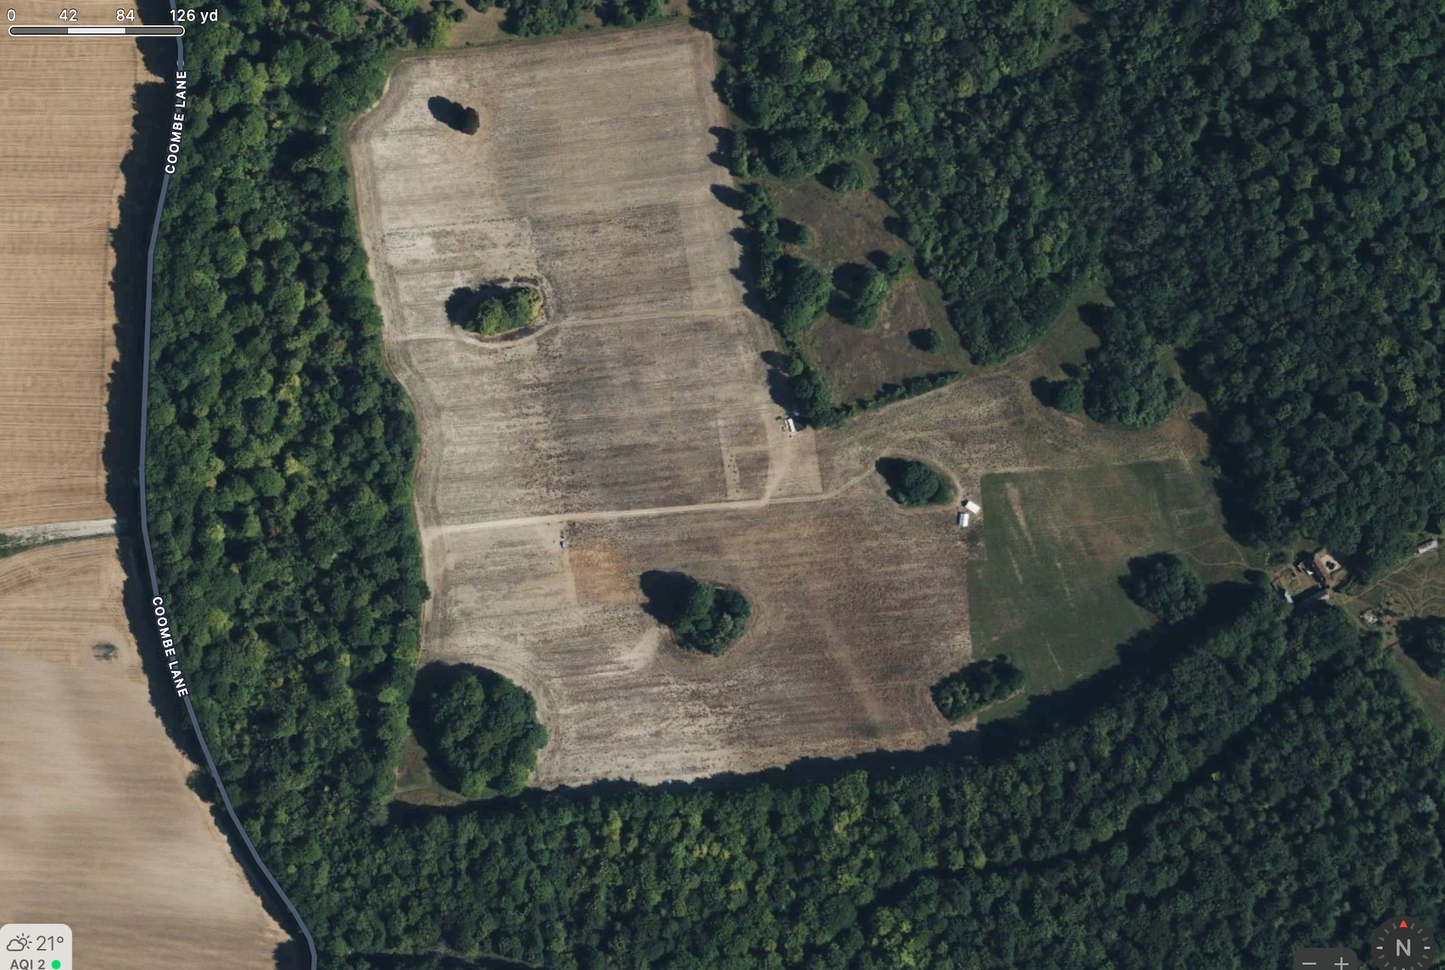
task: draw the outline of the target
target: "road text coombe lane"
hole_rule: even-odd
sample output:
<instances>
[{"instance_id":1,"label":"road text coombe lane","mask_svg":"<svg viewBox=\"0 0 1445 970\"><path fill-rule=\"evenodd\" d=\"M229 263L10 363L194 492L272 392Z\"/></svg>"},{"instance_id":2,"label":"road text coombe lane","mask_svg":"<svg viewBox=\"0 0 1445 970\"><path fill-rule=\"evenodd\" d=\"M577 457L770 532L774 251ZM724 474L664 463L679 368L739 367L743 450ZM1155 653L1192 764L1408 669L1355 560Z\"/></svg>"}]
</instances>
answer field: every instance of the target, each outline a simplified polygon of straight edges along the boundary
<instances>
[{"instance_id":1,"label":"road text coombe lane","mask_svg":"<svg viewBox=\"0 0 1445 970\"><path fill-rule=\"evenodd\" d=\"M175 659L176 653L172 631L162 597L156 596L152 602L164 655L167 659L168 668L178 697L187 697L189 692L182 672L179 668L179 661Z\"/></svg>"}]
</instances>

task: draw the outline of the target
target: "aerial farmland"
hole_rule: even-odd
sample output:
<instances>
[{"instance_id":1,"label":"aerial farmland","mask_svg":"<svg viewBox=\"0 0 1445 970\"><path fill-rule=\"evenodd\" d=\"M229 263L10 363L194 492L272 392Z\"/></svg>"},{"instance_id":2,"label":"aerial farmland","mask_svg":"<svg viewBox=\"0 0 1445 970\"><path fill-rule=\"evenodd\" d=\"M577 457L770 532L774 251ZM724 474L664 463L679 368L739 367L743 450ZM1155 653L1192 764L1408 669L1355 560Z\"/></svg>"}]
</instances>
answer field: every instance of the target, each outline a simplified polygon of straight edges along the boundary
<instances>
[{"instance_id":1,"label":"aerial farmland","mask_svg":"<svg viewBox=\"0 0 1445 970\"><path fill-rule=\"evenodd\" d=\"M195 766L177 747L158 716L125 608L129 543L118 538L102 452L111 429L136 420L128 410L108 414L118 355L115 238L140 85L154 82L133 42L74 43L8 38L0 64L0 118L10 135L0 176L7 203L0 211L0 504L0 734L7 742L0 757L0 896L7 921L69 922L75 935L74 952L86 964L124 970L154 966L157 952L173 965L234 969L270 967L287 936L266 912L205 804L188 783ZM114 22L117 6L79 0L72 14L87 23ZM12 21L54 22L56 7L18 0Z\"/></svg>"},{"instance_id":2,"label":"aerial farmland","mask_svg":"<svg viewBox=\"0 0 1445 970\"><path fill-rule=\"evenodd\" d=\"M722 201L733 181L713 159L724 114L712 90L712 39L682 25L537 44L509 46L408 60L394 72L385 97L352 132L360 219L384 315L388 360L416 407L424 440L416 495L432 592L421 660L473 663L507 675L533 693L552 740L541 753L534 783L549 787L617 777L652 782L944 742L951 729L930 702L928 686L971 659L968 563L984 554L978 532L958 529L949 509L902 509L887 498L874 464L885 454L931 461L969 495L989 470L1179 457L1193 447L1170 429L1123 437L1079 434L1079 421L1037 406L1020 364L860 418L840 432L788 434L769 393L764 355L777 349L772 329L744 305L737 214ZM681 652L643 607L642 576L651 571L679 571L744 591L755 610L748 634L720 659ZM541 323L511 340L483 340L448 319L447 298L459 289L522 280L547 298ZM470 135L439 121L435 99L477 110L480 130Z\"/></svg>"}]
</instances>

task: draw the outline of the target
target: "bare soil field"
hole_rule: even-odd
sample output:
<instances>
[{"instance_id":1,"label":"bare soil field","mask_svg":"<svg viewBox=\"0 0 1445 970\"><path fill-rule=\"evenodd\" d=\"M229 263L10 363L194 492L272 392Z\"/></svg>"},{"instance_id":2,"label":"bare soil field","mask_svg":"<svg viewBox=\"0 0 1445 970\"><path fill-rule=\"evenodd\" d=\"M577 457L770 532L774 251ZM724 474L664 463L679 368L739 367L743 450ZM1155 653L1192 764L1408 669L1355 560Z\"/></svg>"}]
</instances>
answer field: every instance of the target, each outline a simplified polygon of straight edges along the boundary
<instances>
[{"instance_id":1,"label":"bare soil field","mask_svg":"<svg viewBox=\"0 0 1445 970\"><path fill-rule=\"evenodd\" d=\"M970 659L967 563L983 555L982 529L959 530L952 509L901 510L889 500L874 464L882 455L928 459L975 497L983 474L1007 469L1076 468L1197 455L1202 439L1185 416L1151 433L1110 432L1041 407L1028 382L1052 365L1039 355L857 419L842 431L786 436L767 393L762 354L776 348L770 328L743 307L735 217L712 190L732 182L709 158L723 113L710 87L714 65L708 36L675 26L533 45L507 45L404 62L380 104L358 124L351 141L361 221L386 321L388 359L416 405L424 438L417 500L432 591L421 661L470 662L496 670L531 690L550 735L534 783L549 787L617 777L650 782L780 766L798 759L920 747L946 740L951 729L930 702L929 686ZM683 654L643 608L642 573L673 569L742 590L755 610L746 636L719 659ZM541 280L549 322L535 337L484 345L448 322L443 305L453 289L517 277ZM435 96L478 108L482 132L468 137L438 123L427 104ZM421 763L414 758L401 787L426 793Z\"/></svg>"},{"instance_id":2,"label":"bare soil field","mask_svg":"<svg viewBox=\"0 0 1445 970\"><path fill-rule=\"evenodd\" d=\"M8 133L0 178L0 304L0 474L0 528L109 517L101 452L108 421L106 409L110 371L116 355L114 301L110 286L114 258L110 232L116 226L122 183L120 164L131 143L134 86L149 79L134 43L51 38L7 39L0 61L0 123ZM12 4L18 23L58 23L56 6L25 0ZM82 0L72 4L82 24L114 23L116 5Z\"/></svg>"},{"instance_id":3,"label":"bare soil field","mask_svg":"<svg viewBox=\"0 0 1445 970\"><path fill-rule=\"evenodd\" d=\"M742 307L735 214L715 197L712 187L731 184L727 172L710 161L723 111L711 92L712 48L708 35L680 26L407 60L395 70L382 103L359 123L353 143L359 211L386 320L390 361L421 415L424 442L418 493L425 524L463 522L537 513L719 501L762 495L780 412L769 400L761 354L771 344L767 325ZM549 323L533 337L485 346L446 320L445 301L455 288L515 277L541 280ZM439 96L479 110L482 131L469 137L437 121L428 103Z\"/></svg>"},{"instance_id":4,"label":"bare soil field","mask_svg":"<svg viewBox=\"0 0 1445 970\"><path fill-rule=\"evenodd\" d=\"M0 895L6 921L68 922L75 935L75 956L82 965L118 970L151 970L160 956L166 966L257 969L274 966L274 949L287 938L264 911L204 804L186 785L194 766L170 742L150 702L148 687L121 605L123 576L115 538L94 538L27 551L0 561L0 739Z\"/></svg>"}]
</instances>

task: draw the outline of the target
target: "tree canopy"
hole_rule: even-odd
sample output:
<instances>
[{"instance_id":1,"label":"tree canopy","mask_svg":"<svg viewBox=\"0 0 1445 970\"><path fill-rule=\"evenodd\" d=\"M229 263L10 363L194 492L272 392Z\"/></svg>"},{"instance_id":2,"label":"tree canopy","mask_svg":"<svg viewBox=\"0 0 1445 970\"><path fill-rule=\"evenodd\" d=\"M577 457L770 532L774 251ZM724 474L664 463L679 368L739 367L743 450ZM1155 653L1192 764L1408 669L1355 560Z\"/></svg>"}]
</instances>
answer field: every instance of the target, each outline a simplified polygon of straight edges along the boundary
<instances>
[{"instance_id":1,"label":"tree canopy","mask_svg":"<svg viewBox=\"0 0 1445 970\"><path fill-rule=\"evenodd\" d=\"M1031 345L1082 288L1101 283L1129 324L1151 338L1107 346L1092 361L1086 410L1103 421L1146 425L1171 411L1180 387L1161 360L1170 347L1211 410L1230 523L1245 540L1278 546L1307 536L1329 545L1364 579L1408 552L1413 539L1439 519L1445 474L1442 299L1445 212L1433 203L1444 135L1437 111L1445 69L1445 11L1426 0L1325 0L1311 5L1215 0L1102 0L1088 5L1088 22L1060 37L1061 0L780 5L759 0L698 0L692 9L723 43L719 90L741 121L741 168L788 177L868 154L925 275L938 284L963 347L980 363L997 362Z\"/></svg>"},{"instance_id":2,"label":"tree canopy","mask_svg":"<svg viewBox=\"0 0 1445 970\"><path fill-rule=\"evenodd\" d=\"M1445 617L1429 616L1409 620L1399 625L1399 635L1401 647L1419 666L1427 676L1438 678L1445 672Z\"/></svg>"},{"instance_id":3,"label":"tree canopy","mask_svg":"<svg viewBox=\"0 0 1445 970\"><path fill-rule=\"evenodd\" d=\"M442 811L391 805L414 680L425 584L412 508L416 436L410 411L382 363L380 320L351 211L343 136L347 121L381 94L386 59L407 41L406 25L384 7L347 0L289 7L219 0L219 19L185 38L195 83L156 250L148 465L150 533L198 718L248 834L309 923L326 967L530 966L558 970L645 966L659 970L827 970L1269 966L1298 945L1364 945L1383 913L1444 916L1441 739L1402 688L1383 650L1333 607L1292 612L1260 590L1228 590L1188 620L1165 629L1148 663L1123 665L982 731L976 753L953 748L697 786L540 792ZM849 4L692 0L726 58L720 88L748 127L736 163L799 174L869 153L925 272L942 287L953 325L976 360L996 360L1027 345L1080 282L1100 275L1120 309L1176 354L1210 406L1233 521L1261 543L1308 531L1368 571L1390 561L1437 512L1441 485L1440 168L1441 8L1413 0L1265 2L1098 0L1076 35L1057 37L1062 0ZM516 29L550 28L586 5L572 0L508 0ZM788 376L824 417L838 413L820 376L803 366ZM749 253L775 245L759 209Z\"/></svg>"},{"instance_id":4,"label":"tree canopy","mask_svg":"<svg viewBox=\"0 0 1445 970\"><path fill-rule=\"evenodd\" d=\"M1137 605L1167 622L1174 623L1187 619L1198 611L1205 603L1207 596L1204 584L1195 572L1177 556L1165 552L1131 559L1128 564L1128 573L1119 581L1125 592Z\"/></svg>"},{"instance_id":5,"label":"tree canopy","mask_svg":"<svg viewBox=\"0 0 1445 970\"><path fill-rule=\"evenodd\" d=\"M536 719L535 703L532 696L503 676L479 668L459 667L428 678L434 682L430 696L418 701L417 733L430 758L432 766L447 786L473 799L492 791L510 795L520 792L536 764L537 753L547 742L547 731Z\"/></svg>"},{"instance_id":6,"label":"tree canopy","mask_svg":"<svg viewBox=\"0 0 1445 970\"><path fill-rule=\"evenodd\" d=\"M964 719L986 707L1016 695L1024 689L1025 673L1014 664L1006 653L971 663L934 685L931 692L935 704L946 719L952 722Z\"/></svg>"},{"instance_id":7,"label":"tree canopy","mask_svg":"<svg viewBox=\"0 0 1445 970\"><path fill-rule=\"evenodd\" d=\"M696 579L681 573L652 572L644 574L642 583L648 598L647 609L657 619L671 629L678 645L685 649L719 656L744 634L751 614L751 607L746 598L738 591Z\"/></svg>"},{"instance_id":8,"label":"tree canopy","mask_svg":"<svg viewBox=\"0 0 1445 970\"><path fill-rule=\"evenodd\" d=\"M907 507L951 504L954 499L954 490L947 478L936 469L924 462L897 458L883 458L878 461L876 467L888 487L888 496L900 505Z\"/></svg>"}]
</instances>

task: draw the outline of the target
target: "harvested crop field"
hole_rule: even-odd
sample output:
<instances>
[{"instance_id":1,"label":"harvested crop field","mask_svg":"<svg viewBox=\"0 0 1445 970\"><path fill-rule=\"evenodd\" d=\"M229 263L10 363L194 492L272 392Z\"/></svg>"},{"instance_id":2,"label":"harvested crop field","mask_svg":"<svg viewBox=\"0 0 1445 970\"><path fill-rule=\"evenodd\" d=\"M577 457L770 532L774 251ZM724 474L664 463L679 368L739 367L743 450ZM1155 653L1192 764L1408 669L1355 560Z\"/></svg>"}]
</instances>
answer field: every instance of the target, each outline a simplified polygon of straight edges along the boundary
<instances>
[{"instance_id":1,"label":"harvested crop field","mask_svg":"<svg viewBox=\"0 0 1445 970\"><path fill-rule=\"evenodd\" d=\"M360 121L351 141L360 217L384 314L388 358L418 410L423 442L417 501L432 592L421 659L473 663L502 672L532 692L550 735L534 782L549 787L616 777L655 782L943 742L951 729L931 704L929 686L970 659L967 565L983 554L981 529L959 530L952 509L902 510L889 500L874 464L882 455L926 459L975 496L983 474L1001 469L1081 467L1192 455L1199 438L1183 418L1156 432L1116 434L1042 408L1028 389L1035 358L859 418L842 431L787 436L769 396L762 354L776 349L770 328L743 307L735 216L712 189L732 182L709 158L723 114L713 94L711 39L689 28L671 27L435 56L402 63L380 105ZM642 573L675 570L742 590L754 607L749 632L720 659L682 653L643 608ZM484 344L449 322L444 304L456 288L524 279L546 294L545 322L535 335ZM478 109L482 130L471 137L439 123L428 104L435 97Z\"/></svg>"},{"instance_id":2,"label":"harvested crop field","mask_svg":"<svg viewBox=\"0 0 1445 970\"><path fill-rule=\"evenodd\" d=\"M667 27L540 45L512 45L406 61L396 69L382 102L356 127L353 152L360 215L386 320L389 359L421 415L424 441L418 489L425 523L456 523L550 512L706 502L761 496L777 434L778 409L769 401L761 352L771 346L767 325L742 306L735 214L714 196L713 187L732 184L726 171L709 161L723 113L710 88L713 69L711 39L688 27ZM535 281L547 300L541 331L518 340L485 345L448 321L444 303L455 289L516 278ZM482 130L470 137L436 120L430 103L437 97L479 110Z\"/></svg>"},{"instance_id":3,"label":"harvested crop field","mask_svg":"<svg viewBox=\"0 0 1445 970\"><path fill-rule=\"evenodd\" d=\"M7 921L67 922L75 934L74 954L81 965L120 970L150 970L161 954L167 967L258 968L274 967L274 949L287 938L265 912L201 800L186 785L193 766L169 740L151 704L148 686L121 606L123 577L115 538L96 538L27 551L0 561L0 736L7 740L0 752L0 896Z\"/></svg>"},{"instance_id":4,"label":"harvested crop field","mask_svg":"<svg viewBox=\"0 0 1445 970\"><path fill-rule=\"evenodd\" d=\"M131 143L135 84L150 80L134 43L7 38L0 64L0 124L9 133L0 182L0 310L0 482L0 533L13 526L109 517L101 453L108 422L106 407L111 366L116 358L114 301L110 285L114 257L110 232L117 224L122 181L120 164ZM13 4L19 23L55 22L56 8L31 1ZM115 4L75 2L82 23L114 22Z\"/></svg>"}]
</instances>

